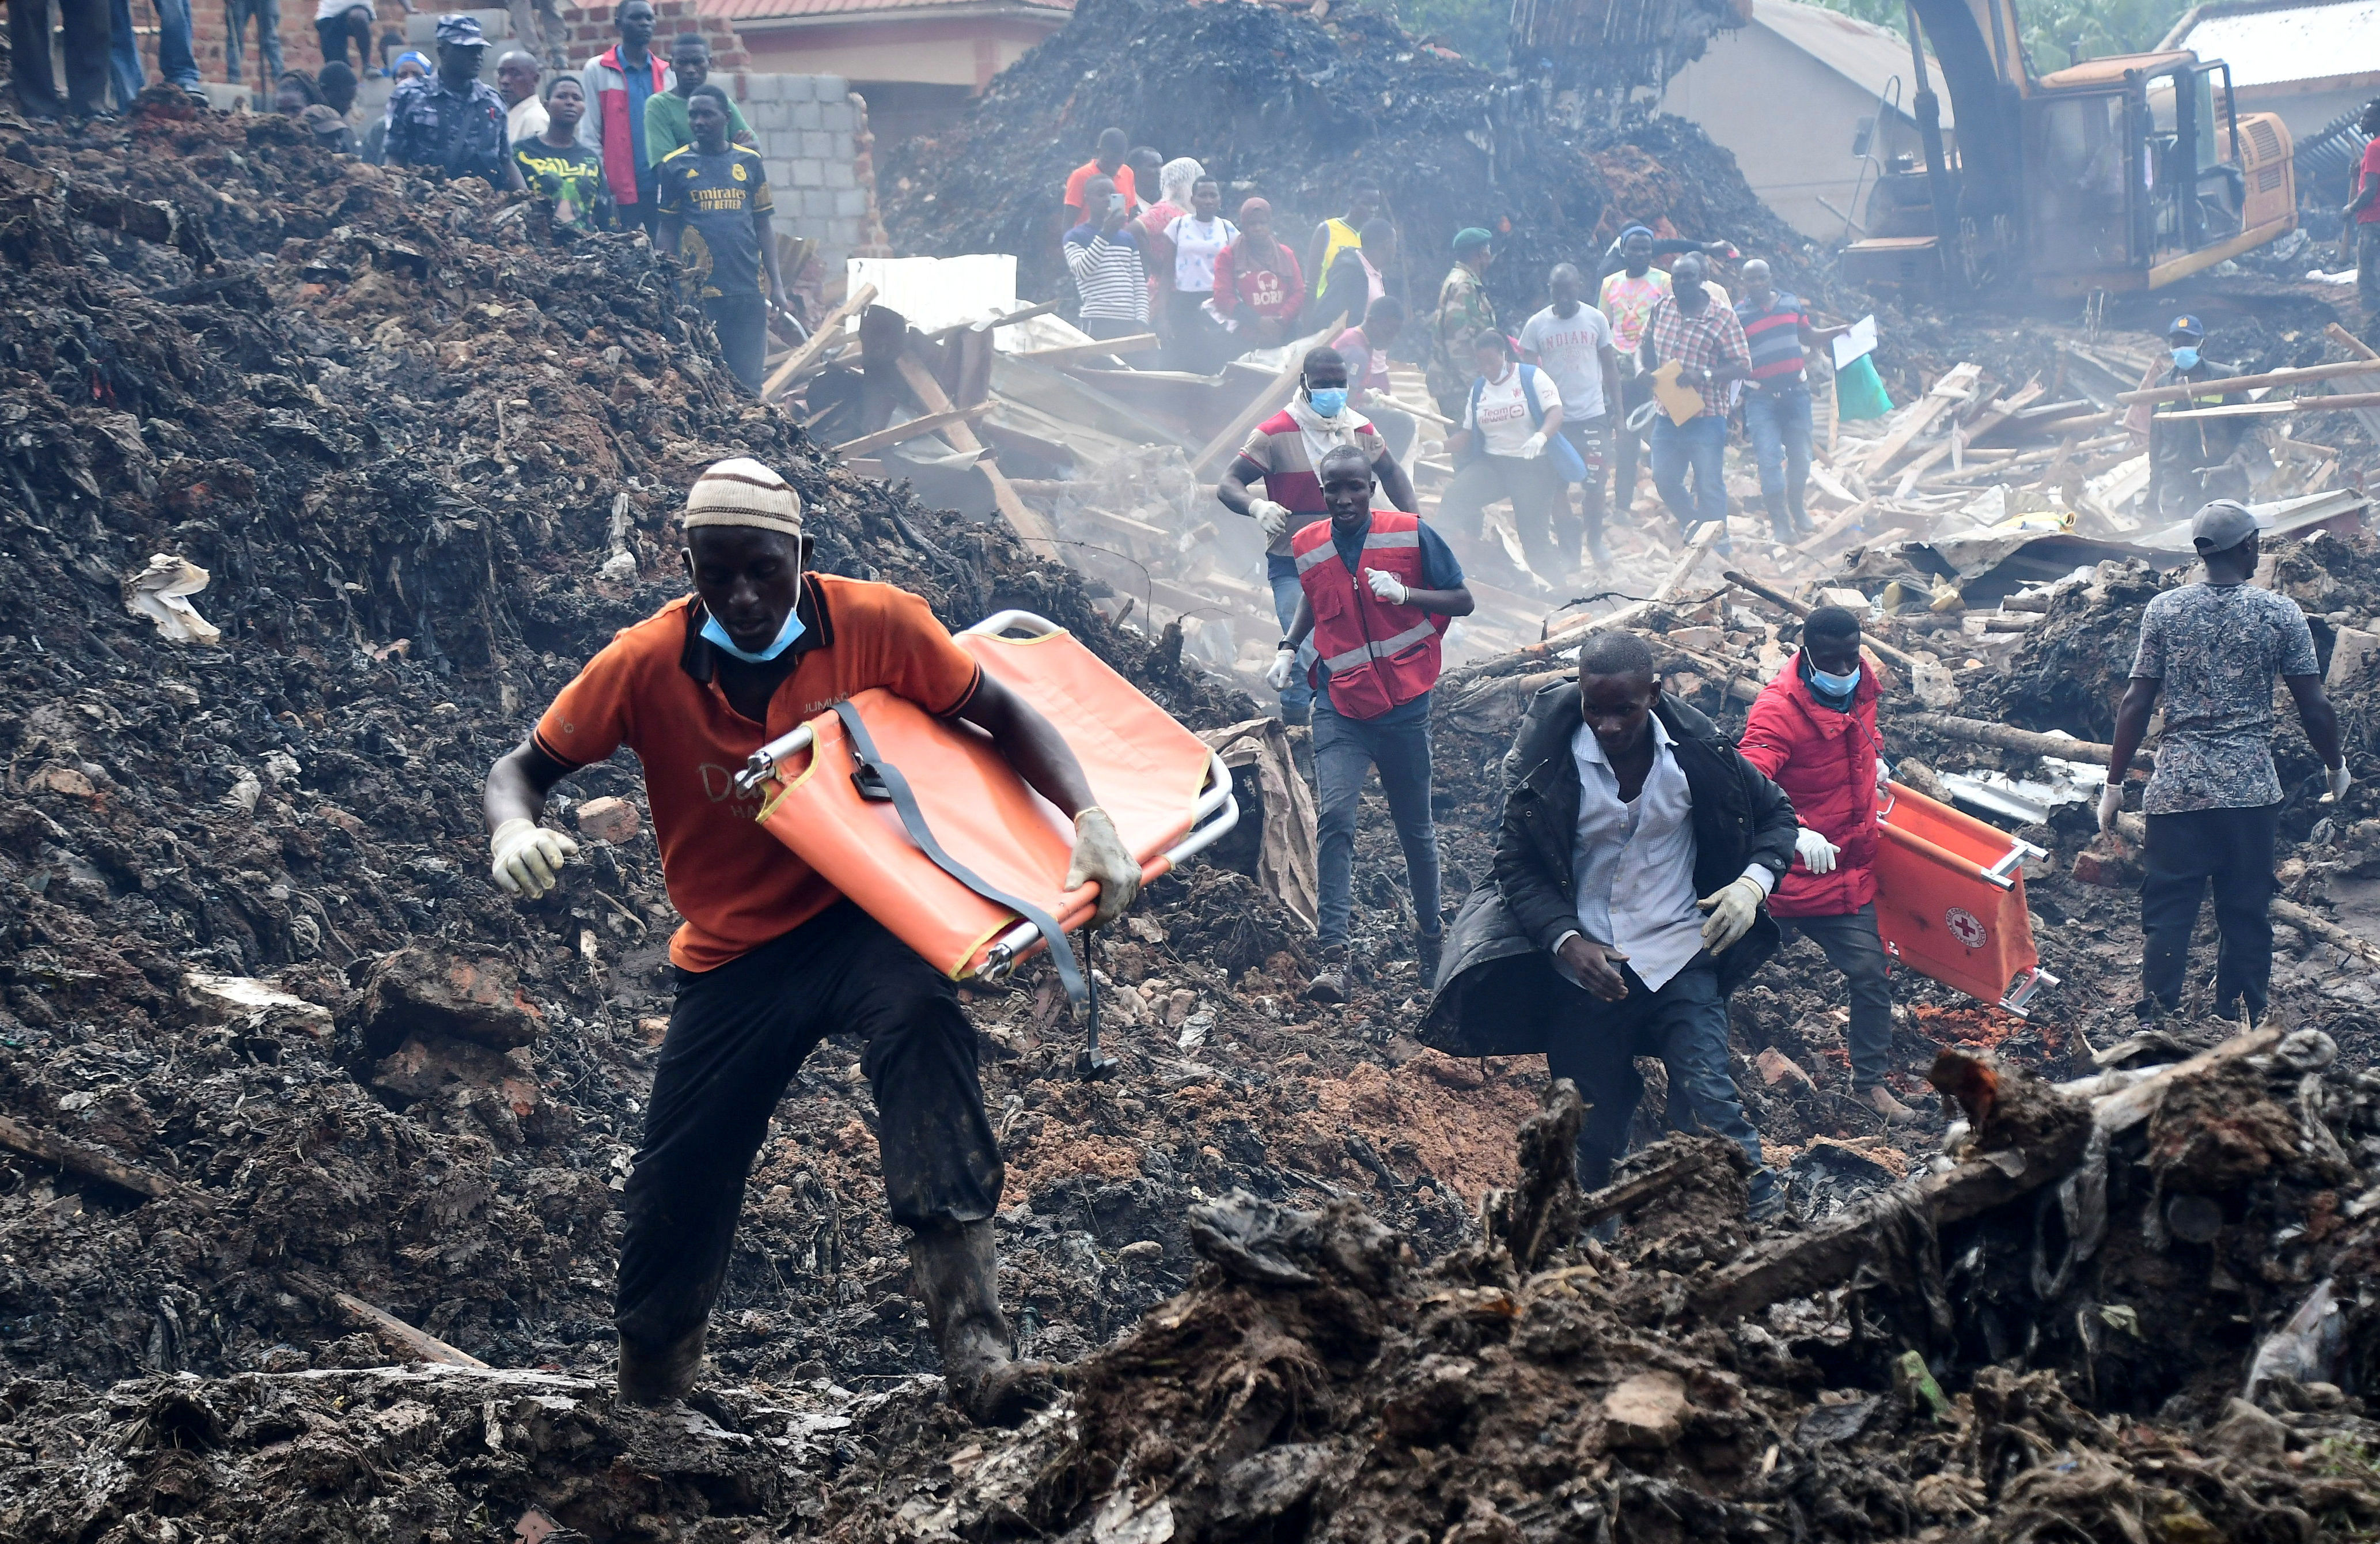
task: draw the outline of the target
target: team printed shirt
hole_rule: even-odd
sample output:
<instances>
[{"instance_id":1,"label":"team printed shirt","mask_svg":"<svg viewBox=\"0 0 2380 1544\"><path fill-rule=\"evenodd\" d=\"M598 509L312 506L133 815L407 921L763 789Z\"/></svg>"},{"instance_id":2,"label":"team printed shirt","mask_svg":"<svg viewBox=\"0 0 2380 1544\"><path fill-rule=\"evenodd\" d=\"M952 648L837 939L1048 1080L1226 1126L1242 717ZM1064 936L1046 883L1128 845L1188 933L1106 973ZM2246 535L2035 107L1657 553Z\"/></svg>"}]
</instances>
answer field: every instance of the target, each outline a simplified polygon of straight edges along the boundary
<instances>
[{"instance_id":1,"label":"team printed shirt","mask_svg":"<svg viewBox=\"0 0 2380 1544\"><path fill-rule=\"evenodd\" d=\"M507 111L499 93L484 82L474 79L463 92L449 91L441 76L400 81L387 101L384 156L391 163L443 170L449 176L478 176L502 187L510 149Z\"/></svg>"},{"instance_id":2,"label":"team printed shirt","mask_svg":"<svg viewBox=\"0 0 2380 1544\"><path fill-rule=\"evenodd\" d=\"M886 585L811 573L804 577L797 611L808 630L793 648L798 663L771 697L765 725L735 711L715 679L718 651L698 635L706 614L694 597L673 602L650 619L620 632L556 698L533 732L539 748L570 769L602 760L625 745L641 761L668 894L685 920L671 941L671 960L683 970L708 971L801 925L841 899L840 893L755 822L761 796L738 792L733 778L762 745L861 691L882 687L943 718L963 710L978 689L978 669L917 596Z\"/></svg>"},{"instance_id":3,"label":"team printed shirt","mask_svg":"<svg viewBox=\"0 0 2380 1544\"><path fill-rule=\"evenodd\" d=\"M1730 305L1717 299L1709 300L1699 314L1689 316L1678 308L1673 296L1666 297L1656 305L1646 331L1658 364L1675 359L1692 371L1714 371L1724 363L1748 364L1750 356L1743 328ZM1730 395L1724 390L1701 391L1704 405L1697 417L1719 416L1726 411Z\"/></svg>"},{"instance_id":4,"label":"team printed shirt","mask_svg":"<svg viewBox=\"0 0 2380 1544\"><path fill-rule=\"evenodd\" d=\"M564 224L592 225L605 222L609 210L599 152L579 141L560 148L546 141L541 135L516 140L512 154L529 190L556 203L556 219Z\"/></svg>"},{"instance_id":5,"label":"team printed shirt","mask_svg":"<svg viewBox=\"0 0 2380 1544\"><path fill-rule=\"evenodd\" d=\"M1655 305L1671 293L1670 276L1663 270L1649 268L1643 276L1631 276L1622 269L1604 277L1599 290L1599 307L1610 323L1619 352L1633 355L1639 346Z\"/></svg>"},{"instance_id":6,"label":"team printed shirt","mask_svg":"<svg viewBox=\"0 0 2380 1544\"><path fill-rule=\"evenodd\" d=\"M1798 297L1780 290L1773 293L1771 303L1766 310L1757 310L1748 299L1734 306L1750 350L1752 379L1765 387L1804 384L1804 355L1799 330L1810 322L1805 305Z\"/></svg>"},{"instance_id":7,"label":"team printed shirt","mask_svg":"<svg viewBox=\"0 0 2380 1544\"><path fill-rule=\"evenodd\" d=\"M1536 356L1538 367L1556 383L1566 407L1565 419L1584 422L1600 417L1606 411L1601 350L1615 346L1613 330L1605 316L1595 308L1582 305L1566 319L1549 306L1534 314L1524 324L1519 340L1522 349Z\"/></svg>"},{"instance_id":8,"label":"team printed shirt","mask_svg":"<svg viewBox=\"0 0 2380 1544\"><path fill-rule=\"evenodd\" d=\"M2294 600L2248 584L2216 586L2200 582L2160 593L2146 606L2131 677L2160 681L2164 723L2142 809L2152 816L2212 808L2255 808L2277 803L2284 796L2271 756L2274 677L2317 674L2317 659L2307 622Z\"/></svg>"},{"instance_id":9,"label":"team printed shirt","mask_svg":"<svg viewBox=\"0 0 2380 1544\"><path fill-rule=\"evenodd\" d=\"M773 210L772 198L759 152L732 143L719 154L706 154L689 145L672 153L660 165L657 208L662 216L683 218L686 227L680 248L686 261L700 277L702 298L760 295L764 272L756 213Z\"/></svg>"}]
</instances>

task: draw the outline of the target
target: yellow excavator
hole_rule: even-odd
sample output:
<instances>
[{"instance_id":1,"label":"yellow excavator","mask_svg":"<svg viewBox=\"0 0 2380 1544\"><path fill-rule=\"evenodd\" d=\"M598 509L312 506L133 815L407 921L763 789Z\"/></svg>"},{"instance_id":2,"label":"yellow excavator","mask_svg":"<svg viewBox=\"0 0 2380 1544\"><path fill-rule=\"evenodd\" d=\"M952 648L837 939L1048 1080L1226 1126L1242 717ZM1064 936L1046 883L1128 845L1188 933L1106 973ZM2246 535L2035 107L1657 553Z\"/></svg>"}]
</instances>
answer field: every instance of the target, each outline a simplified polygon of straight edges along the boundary
<instances>
[{"instance_id":1,"label":"yellow excavator","mask_svg":"<svg viewBox=\"0 0 2380 1544\"><path fill-rule=\"evenodd\" d=\"M1845 249L1843 275L1854 283L1907 285L1958 297L2022 287L2050 298L2157 289L2277 237L2296 225L2291 136L2277 115L2238 112L2228 66L2183 49L2103 57L2036 76L2022 45L2015 0L1907 0L1916 91L1912 102L1925 164L1884 176L1870 203L1869 234ZM1956 148L1946 145L1925 52L1929 43L1955 111Z\"/></svg>"}]
</instances>

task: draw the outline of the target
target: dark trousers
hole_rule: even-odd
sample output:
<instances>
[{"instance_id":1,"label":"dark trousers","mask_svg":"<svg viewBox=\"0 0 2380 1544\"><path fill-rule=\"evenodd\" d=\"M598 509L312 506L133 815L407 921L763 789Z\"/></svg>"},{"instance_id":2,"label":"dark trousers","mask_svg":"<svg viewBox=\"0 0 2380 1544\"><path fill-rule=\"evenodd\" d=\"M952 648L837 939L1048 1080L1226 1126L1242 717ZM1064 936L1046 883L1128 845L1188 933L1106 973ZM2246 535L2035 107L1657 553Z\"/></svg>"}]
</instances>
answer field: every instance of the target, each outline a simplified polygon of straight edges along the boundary
<instances>
[{"instance_id":1,"label":"dark trousers","mask_svg":"<svg viewBox=\"0 0 2380 1544\"><path fill-rule=\"evenodd\" d=\"M2372 346L2380 338L2380 223L2366 220L2355 225L2354 234L2358 293L2365 343Z\"/></svg>"},{"instance_id":2,"label":"dark trousers","mask_svg":"<svg viewBox=\"0 0 2380 1544\"><path fill-rule=\"evenodd\" d=\"M764 382L768 338L766 300L757 294L706 298L701 306L711 323L726 365L747 389L757 393Z\"/></svg>"},{"instance_id":3,"label":"dark trousers","mask_svg":"<svg viewBox=\"0 0 2380 1544\"><path fill-rule=\"evenodd\" d=\"M1580 551L1582 532L1587 552L1599 565L1605 559L1604 526L1605 511L1604 465L1605 444L1611 420L1608 414L1574 422L1565 417L1559 432L1577 450L1587 474L1579 490L1581 501L1579 520L1568 519L1569 493L1566 488L1560 497L1564 517L1557 521L1556 541L1566 553L1574 555Z\"/></svg>"},{"instance_id":4,"label":"dark trousers","mask_svg":"<svg viewBox=\"0 0 2380 1544\"><path fill-rule=\"evenodd\" d=\"M982 1221L993 1215L1005 1176L978 1079L976 1033L959 1007L953 985L866 913L845 901L793 931L707 973L678 972L675 1003L655 1072L644 1138L624 1194L625 1227L616 1289L615 1322L622 1336L647 1346L668 1345L705 1321L723 1283L747 1176L776 1104L810 1050L830 1033L855 1033L867 1042L862 1062L878 1109L880 1150L889 1210L895 1222L913 1228Z\"/></svg>"},{"instance_id":5,"label":"dark trousers","mask_svg":"<svg viewBox=\"0 0 2380 1544\"><path fill-rule=\"evenodd\" d=\"M1579 1183L1591 1191L1609 1183L1613 1163L1625 1153L1644 1081L1633 1064L1638 1054L1657 1054L1663 1061L1669 1078L1669 1123L1673 1129L1721 1136L1739 1144L1754 1165L1753 1201L1765 1201L1775 1183L1763 1165L1759 1134L1746 1116L1729 1068L1727 1008L1715 967L1706 955L1698 958L1655 992L1625 964L1621 968L1629 994L1618 1003L1604 1003L1566 980L1546 963L1540 998L1548 1029L1548 1076L1573 1080L1590 1109L1578 1138Z\"/></svg>"},{"instance_id":6,"label":"dark trousers","mask_svg":"<svg viewBox=\"0 0 2380 1544\"><path fill-rule=\"evenodd\" d=\"M1781 917L1777 919L1789 936L1797 932L1817 943L1831 966L1845 977L1850 999L1849 1049L1854 1091L1863 1092L1885 1083L1888 1076L1892 1024L1888 957L1880 940L1873 902L1852 914L1822 917Z\"/></svg>"},{"instance_id":7,"label":"dark trousers","mask_svg":"<svg viewBox=\"0 0 2380 1544\"><path fill-rule=\"evenodd\" d=\"M1638 475L1639 453L1644 442L1641 432L1628 428L1625 420L1638 407L1651 400L1651 377L1647 372L1623 377L1621 409L1615 414L1612 438L1613 493L1612 510L1624 517L1632 510Z\"/></svg>"},{"instance_id":8,"label":"dark trousers","mask_svg":"<svg viewBox=\"0 0 2380 1544\"><path fill-rule=\"evenodd\" d=\"M1575 565L1576 551L1566 554L1558 550L1553 531L1554 506L1566 500L1566 489L1550 459L1543 454L1529 459L1480 454L1461 468L1441 495L1438 523L1475 543L1481 543L1486 506L1502 498L1511 500L1515 528L1530 569L1541 579L1552 584L1564 578ZM1479 552L1495 554L1487 566L1502 565L1501 547L1482 545Z\"/></svg>"},{"instance_id":9,"label":"dark trousers","mask_svg":"<svg viewBox=\"0 0 2380 1544\"><path fill-rule=\"evenodd\" d=\"M1366 768L1376 768L1404 856L1415 912L1421 930L1434 932L1441 930L1439 855L1430 804L1431 743L1427 698L1403 704L1376 721L1350 719L1333 711L1325 690L1313 702L1313 747L1319 796L1318 821L1318 900L1319 944L1327 948L1346 943L1352 907L1353 846Z\"/></svg>"},{"instance_id":10,"label":"dark trousers","mask_svg":"<svg viewBox=\"0 0 2380 1544\"><path fill-rule=\"evenodd\" d=\"M112 30L110 0L57 0L57 13L62 26L66 99L61 103L51 60L51 6L48 0L8 0L9 29L16 89L20 101L36 112L55 112L62 106L79 115L105 111L108 103Z\"/></svg>"},{"instance_id":11,"label":"dark trousers","mask_svg":"<svg viewBox=\"0 0 2380 1544\"><path fill-rule=\"evenodd\" d=\"M2219 937L2216 979L2216 1011L2230 1018L2243 999L2252 1020L2262 1020L2268 1003L2272 944L2268 906L2275 888L2274 859L2279 804L2147 815L2141 901L2144 942L2143 979L2145 996L2168 1011L2180 1005L2191 938L2210 881Z\"/></svg>"},{"instance_id":12,"label":"dark trousers","mask_svg":"<svg viewBox=\"0 0 2380 1544\"><path fill-rule=\"evenodd\" d=\"M1080 329L1093 338L1101 341L1146 334L1151 329L1145 319L1084 316L1080 320Z\"/></svg>"},{"instance_id":13,"label":"dark trousers","mask_svg":"<svg viewBox=\"0 0 2380 1544\"><path fill-rule=\"evenodd\" d=\"M1812 397L1805 385L1767 388L1748 394L1744 402L1745 424L1754 450L1772 531L1782 541L1808 524L1803 502L1813 456L1814 428Z\"/></svg>"},{"instance_id":14,"label":"dark trousers","mask_svg":"<svg viewBox=\"0 0 2380 1544\"><path fill-rule=\"evenodd\" d=\"M234 83L243 81L243 61L247 30L252 23L257 33L256 47L261 58L263 88L269 110L274 84L285 68L280 32L279 0L226 0L225 77Z\"/></svg>"},{"instance_id":15,"label":"dark trousers","mask_svg":"<svg viewBox=\"0 0 2380 1544\"><path fill-rule=\"evenodd\" d=\"M1168 290L1162 295L1169 336L1164 353L1165 368L1209 375L1220 368L1226 355L1228 334L1206 314L1202 308L1212 293Z\"/></svg>"},{"instance_id":16,"label":"dark trousers","mask_svg":"<svg viewBox=\"0 0 2380 1544\"><path fill-rule=\"evenodd\" d=\"M354 40L357 57L355 67L359 77L370 65L370 27L372 12L366 7L351 7L328 19L318 19L315 24L324 62L346 62L350 38ZM356 19L359 8L365 19L359 29Z\"/></svg>"}]
</instances>

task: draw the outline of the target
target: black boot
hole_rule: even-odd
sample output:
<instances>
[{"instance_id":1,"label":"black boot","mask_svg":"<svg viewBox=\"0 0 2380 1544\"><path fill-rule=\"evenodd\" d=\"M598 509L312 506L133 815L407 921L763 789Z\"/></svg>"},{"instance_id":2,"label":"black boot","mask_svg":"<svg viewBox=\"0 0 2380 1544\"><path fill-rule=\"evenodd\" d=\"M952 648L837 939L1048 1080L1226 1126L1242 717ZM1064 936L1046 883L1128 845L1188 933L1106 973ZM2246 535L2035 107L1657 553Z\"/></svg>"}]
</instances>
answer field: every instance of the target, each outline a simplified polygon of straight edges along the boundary
<instances>
[{"instance_id":1,"label":"black boot","mask_svg":"<svg viewBox=\"0 0 2380 1544\"><path fill-rule=\"evenodd\" d=\"M692 1390L701 1368L707 1326L699 1324L673 1344L650 1348L622 1335L619 1347L618 1396L624 1404L653 1407L665 1406L682 1399Z\"/></svg>"},{"instance_id":2,"label":"black boot","mask_svg":"<svg viewBox=\"0 0 2380 1544\"><path fill-rule=\"evenodd\" d=\"M1423 931L1416 930L1415 943L1420 979L1425 989L1433 988L1438 978L1444 942L1444 931Z\"/></svg>"},{"instance_id":3,"label":"black boot","mask_svg":"<svg viewBox=\"0 0 2380 1544\"><path fill-rule=\"evenodd\" d=\"M913 1272L939 1350L951 1402L979 1425L1012 1426L1056 1398L1060 1386L1056 1368L1045 1362L1018 1360L1013 1356L1009 1328L999 1306L993 1225L989 1220L914 1232L907 1247Z\"/></svg>"},{"instance_id":4,"label":"black boot","mask_svg":"<svg viewBox=\"0 0 2380 1544\"><path fill-rule=\"evenodd\" d=\"M1323 949L1320 953L1322 967L1310 980L1304 994L1308 1001L1325 1004L1342 1004L1349 999L1348 947L1342 944Z\"/></svg>"}]
</instances>

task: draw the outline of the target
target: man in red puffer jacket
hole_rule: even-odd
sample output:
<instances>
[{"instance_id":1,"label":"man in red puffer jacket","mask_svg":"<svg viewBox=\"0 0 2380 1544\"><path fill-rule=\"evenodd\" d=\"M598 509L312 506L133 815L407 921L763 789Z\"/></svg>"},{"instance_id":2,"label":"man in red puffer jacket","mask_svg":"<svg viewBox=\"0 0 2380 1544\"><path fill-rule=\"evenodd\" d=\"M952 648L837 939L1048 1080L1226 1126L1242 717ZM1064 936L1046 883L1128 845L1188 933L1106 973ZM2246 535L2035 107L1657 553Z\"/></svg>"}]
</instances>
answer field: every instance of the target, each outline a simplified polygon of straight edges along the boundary
<instances>
[{"instance_id":1,"label":"man in red puffer jacket","mask_svg":"<svg viewBox=\"0 0 2380 1544\"><path fill-rule=\"evenodd\" d=\"M1860 623L1849 610L1828 605L1813 611L1804 622L1803 647L1790 666L1764 687L1752 708L1739 747L1744 758L1786 791L1799 820L1795 863L1769 898L1769 909L1790 936L1797 931L1815 942L1847 981L1851 999L1849 1039L1854 1096L1893 1122L1918 1118L1888 1087L1892 1023L1888 962L1877 930L1874 864L1880 838L1876 805L1888 771L1879 758L1876 678L1862 665Z\"/></svg>"}]
</instances>

